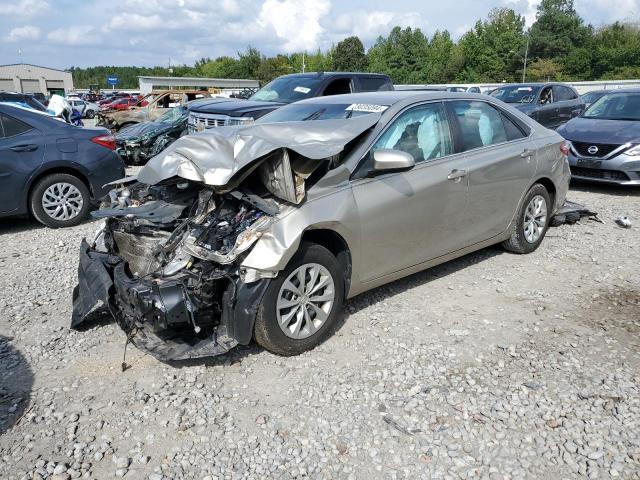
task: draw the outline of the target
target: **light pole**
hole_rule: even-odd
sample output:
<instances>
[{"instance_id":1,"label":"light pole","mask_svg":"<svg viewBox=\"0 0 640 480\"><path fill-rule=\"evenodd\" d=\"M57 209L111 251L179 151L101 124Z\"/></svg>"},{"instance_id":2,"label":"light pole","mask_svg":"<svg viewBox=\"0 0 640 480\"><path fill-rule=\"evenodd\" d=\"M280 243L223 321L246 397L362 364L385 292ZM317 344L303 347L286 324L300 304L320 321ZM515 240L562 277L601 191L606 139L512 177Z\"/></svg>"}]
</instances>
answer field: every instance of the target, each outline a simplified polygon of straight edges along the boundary
<instances>
[{"instance_id":1,"label":"light pole","mask_svg":"<svg viewBox=\"0 0 640 480\"><path fill-rule=\"evenodd\" d=\"M526 79L527 60L528 56L529 42L530 38L528 34L527 36L527 40L525 52L524 63L523 70L522 83L525 83Z\"/></svg>"}]
</instances>

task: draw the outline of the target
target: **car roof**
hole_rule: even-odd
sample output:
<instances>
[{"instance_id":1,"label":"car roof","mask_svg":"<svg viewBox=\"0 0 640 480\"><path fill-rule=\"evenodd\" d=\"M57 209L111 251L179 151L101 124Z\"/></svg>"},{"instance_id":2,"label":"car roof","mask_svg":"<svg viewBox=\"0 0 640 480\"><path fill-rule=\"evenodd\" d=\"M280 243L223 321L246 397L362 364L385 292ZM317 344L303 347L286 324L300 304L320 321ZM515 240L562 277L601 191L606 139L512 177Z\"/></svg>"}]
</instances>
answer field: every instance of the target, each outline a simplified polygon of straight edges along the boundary
<instances>
[{"instance_id":1,"label":"car roof","mask_svg":"<svg viewBox=\"0 0 640 480\"><path fill-rule=\"evenodd\" d=\"M295 104L350 104L355 103L385 105L389 106L407 100L421 101L451 99L468 99L470 98L487 100L487 96L473 93L425 90L395 90L389 91L366 92L318 97L314 97L296 102Z\"/></svg>"},{"instance_id":2,"label":"car roof","mask_svg":"<svg viewBox=\"0 0 640 480\"><path fill-rule=\"evenodd\" d=\"M370 76L377 77L388 78L388 75L384 74L377 73L359 72L309 72L307 73L297 73L284 75L278 78L284 77L291 78L325 78L333 76Z\"/></svg>"}]
</instances>

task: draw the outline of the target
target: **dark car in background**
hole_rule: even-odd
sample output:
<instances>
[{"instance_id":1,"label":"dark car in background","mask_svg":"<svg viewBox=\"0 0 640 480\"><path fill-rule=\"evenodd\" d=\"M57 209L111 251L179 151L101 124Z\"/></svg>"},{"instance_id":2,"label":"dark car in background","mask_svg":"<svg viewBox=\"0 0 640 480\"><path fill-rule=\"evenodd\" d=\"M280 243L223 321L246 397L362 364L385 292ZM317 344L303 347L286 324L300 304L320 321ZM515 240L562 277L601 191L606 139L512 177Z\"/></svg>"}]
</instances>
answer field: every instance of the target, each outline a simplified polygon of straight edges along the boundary
<instances>
[{"instance_id":1,"label":"dark car in background","mask_svg":"<svg viewBox=\"0 0 640 480\"><path fill-rule=\"evenodd\" d=\"M594 103L606 94L611 92L611 90L594 90L596 91L591 91L581 95L581 98L585 104L585 109L589 107L590 105Z\"/></svg>"},{"instance_id":2,"label":"dark car in background","mask_svg":"<svg viewBox=\"0 0 640 480\"><path fill-rule=\"evenodd\" d=\"M122 161L115 151L115 138L104 128L82 128L73 126L37 111L0 103L0 217L31 214L40 222L50 227L64 227L77 225L88 215L92 202L104 196L110 188L106 184L124 177L125 173Z\"/></svg>"},{"instance_id":3,"label":"dark car in background","mask_svg":"<svg viewBox=\"0 0 640 480\"><path fill-rule=\"evenodd\" d=\"M116 135L116 150L126 163L135 165L144 164L151 158L159 153L181 136L187 133L187 121L189 114L189 106L203 100L195 100L186 104L171 108L156 120L143 122L127 126L118 131Z\"/></svg>"},{"instance_id":4,"label":"dark car in background","mask_svg":"<svg viewBox=\"0 0 640 480\"><path fill-rule=\"evenodd\" d=\"M499 87L490 92L491 96L511 105L534 119L547 128L556 129L571 119L579 115L584 109L584 103L574 88L568 85L560 83L532 83L528 84L516 84Z\"/></svg>"},{"instance_id":5,"label":"dark car in background","mask_svg":"<svg viewBox=\"0 0 640 480\"><path fill-rule=\"evenodd\" d=\"M624 185L640 185L640 89L628 89L611 91L592 104L581 116L572 120L557 131L570 143L569 162L572 174L571 178Z\"/></svg>"},{"instance_id":6,"label":"dark car in background","mask_svg":"<svg viewBox=\"0 0 640 480\"><path fill-rule=\"evenodd\" d=\"M246 100L212 99L192 109L189 118L189 133L222 126L247 125L266 114L284 105L308 98L360 92L385 91L394 89L391 79L386 75L370 73L330 72L314 72L309 73L285 75L275 79L256 92Z\"/></svg>"}]
</instances>

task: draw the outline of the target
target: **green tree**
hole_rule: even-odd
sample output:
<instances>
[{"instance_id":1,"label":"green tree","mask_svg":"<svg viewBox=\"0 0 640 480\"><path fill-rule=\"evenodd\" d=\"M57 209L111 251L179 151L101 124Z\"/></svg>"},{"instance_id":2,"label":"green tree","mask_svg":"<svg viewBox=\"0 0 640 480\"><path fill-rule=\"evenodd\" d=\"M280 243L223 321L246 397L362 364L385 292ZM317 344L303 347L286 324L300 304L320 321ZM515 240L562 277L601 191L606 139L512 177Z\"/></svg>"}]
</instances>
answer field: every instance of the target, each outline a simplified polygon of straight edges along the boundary
<instances>
[{"instance_id":1,"label":"green tree","mask_svg":"<svg viewBox=\"0 0 640 480\"><path fill-rule=\"evenodd\" d=\"M519 71L523 64L522 60L525 48L524 23L524 18L511 9L505 8L491 10L487 20L477 22L472 30L463 35L459 43L464 59L464 66L461 74L457 76L459 80L470 82L491 82L516 81Z\"/></svg>"},{"instance_id":2,"label":"green tree","mask_svg":"<svg viewBox=\"0 0 640 480\"><path fill-rule=\"evenodd\" d=\"M424 81L423 66L427 63L429 42L420 29L394 27L387 38L379 37L375 44L368 52L369 66L369 71L388 74L395 83L420 83Z\"/></svg>"},{"instance_id":3,"label":"green tree","mask_svg":"<svg viewBox=\"0 0 640 480\"><path fill-rule=\"evenodd\" d=\"M276 77L290 73L292 73L292 67L289 62L289 58L284 55L278 55L275 57L267 58L263 58L257 73L257 78L260 82L262 86Z\"/></svg>"},{"instance_id":4,"label":"green tree","mask_svg":"<svg viewBox=\"0 0 640 480\"><path fill-rule=\"evenodd\" d=\"M531 79L541 81L562 80L562 66L556 61L548 59L538 59L529 65L528 70L528 74Z\"/></svg>"},{"instance_id":5,"label":"green tree","mask_svg":"<svg viewBox=\"0 0 640 480\"><path fill-rule=\"evenodd\" d=\"M585 26L582 19L575 10L573 0L542 0L538 6L536 20L530 30L530 52L533 59L543 58L548 59L560 59L567 56L573 49L587 46L591 32L590 27Z\"/></svg>"},{"instance_id":6,"label":"green tree","mask_svg":"<svg viewBox=\"0 0 640 480\"><path fill-rule=\"evenodd\" d=\"M362 71L366 71L367 65L367 59L362 41L356 36L350 36L339 42L332 51L333 63L334 69L338 71L352 71L357 72Z\"/></svg>"}]
</instances>

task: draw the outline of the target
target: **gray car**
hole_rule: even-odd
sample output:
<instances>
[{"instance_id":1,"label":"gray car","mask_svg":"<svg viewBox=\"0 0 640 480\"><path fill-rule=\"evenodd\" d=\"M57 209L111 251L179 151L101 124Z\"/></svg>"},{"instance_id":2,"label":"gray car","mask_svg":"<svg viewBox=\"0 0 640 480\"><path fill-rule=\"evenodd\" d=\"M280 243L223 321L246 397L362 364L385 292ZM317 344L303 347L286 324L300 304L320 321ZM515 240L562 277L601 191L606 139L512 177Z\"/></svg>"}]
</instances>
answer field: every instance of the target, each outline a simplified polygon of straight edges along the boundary
<instances>
[{"instance_id":1,"label":"gray car","mask_svg":"<svg viewBox=\"0 0 640 480\"><path fill-rule=\"evenodd\" d=\"M162 360L175 360L220 354L254 339L268 350L283 355L295 355L317 346L334 328L346 298L493 244L501 244L511 252L530 253L541 244L553 213L564 203L570 176L564 139L516 110L490 97L465 93L437 92L378 92L315 98L282 107L252 126L220 128L180 138L143 168L136 179L116 189L95 216L106 221L96 238L81 245L78 285L74 292L72 326L77 327L103 311L113 316L133 344Z\"/></svg>"},{"instance_id":2,"label":"gray car","mask_svg":"<svg viewBox=\"0 0 640 480\"><path fill-rule=\"evenodd\" d=\"M640 89L613 90L597 100L579 117L572 120L557 131L570 142L569 160L573 178L577 179L623 185L640 185Z\"/></svg>"}]
</instances>

